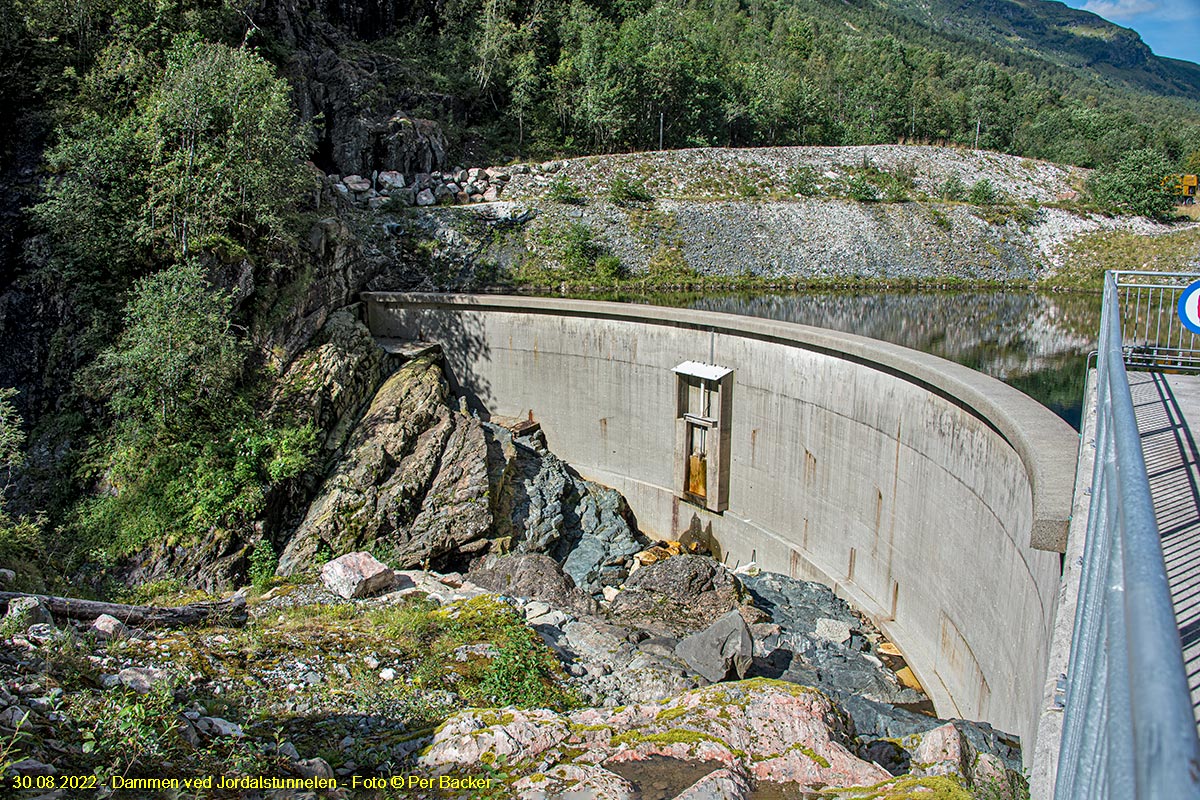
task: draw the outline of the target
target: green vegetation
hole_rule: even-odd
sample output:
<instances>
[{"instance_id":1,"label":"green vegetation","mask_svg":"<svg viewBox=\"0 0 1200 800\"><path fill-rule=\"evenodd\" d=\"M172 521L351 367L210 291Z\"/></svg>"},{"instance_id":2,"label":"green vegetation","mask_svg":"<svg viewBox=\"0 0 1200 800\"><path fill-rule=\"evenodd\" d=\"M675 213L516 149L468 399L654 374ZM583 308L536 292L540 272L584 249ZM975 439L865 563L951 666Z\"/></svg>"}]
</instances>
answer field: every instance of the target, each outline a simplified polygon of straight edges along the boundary
<instances>
[{"instance_id":1,"label":"green vegetation","mask_svg":"<svg viewBox=\"0 0 1200 800\"><path fill-rule=\"evenodd\" d=\"M1095 201L1105 208L1115 213L1143 215L1157 219L1168 219L1173 216L1176 187L1166 176L1171 172L1171 166L1163 155L1153 150L1145 149L1128 153L1115 165L1099 170L1092 176L1088 188Z\"/></svg>"},{"instance_id":2,"label":"green vegetation","mask_svg":"<svg viewBox=\"0 0 1200 800\"><path fill-rule=\"evenodd\" d=\"M615 204L626 207L643 205L653 202L654 196L640 183L622 176L617 176L612 182L609 192L609 197Z\"/></svg>"},{"instance_id":3,"label":"green vegetation","mask_svg":"<svg viewBox=\"0 0 1200 800\"><path fill-rule=\"evenodd\" d=\"M971 188L967 196L967 201L975 205L991 205L996 203L999 199L998 193L991 183L986 177L976 182Z\"/></svg>"},{"instance_id":4,"label":"green vegetation","mask_svg":"<svg viewBox=\"0 0 1200 800\"><path fill-rule=\"evenodd\" d=\"M1200 245L1200 229L1193 228L1156 236L1145 236L1127 231L1102 231L1079 236L1068 245L1064 266L1043 284L1048 288L1097 290L1101 288L1105 270L1138 269L1160 271L1185 271L1191 268Z\"/></svg>"},{"instance_id":5,"label":"green vegetation","mask_svg":"<svg viewBox=\"0 0 1200 800\"><path fill-rule=\"evenodd\" d=\"M19 156L47 177L28 212L30 241L11 277L62 311L40 379L53 400L28 409L34 430L68 454L42 474L46 516L0 514L0 561L36 564L49 552L70 568L111 564L149 544L258 542L270 499L302 483L319 448L312 421L270 411L278 377L262 366L285 351L271 334L308 295L316 271L306 243L311 186L304 160L329 161L329 134L345 120L318 118L301 125L291 99L319 86L290 87L280 75L313 56L387 64L341 112L373 116L398 96L422 98L411 111L446 123L450 160L500 163L515 158L639 150L696 146L933 142L971 146L1102 168L1090 186L1096 205L1115 212L1169 215L1162 175L1200 163L1200 110L1190 89L1200 78L1168 62L1151 61L1144 80L1123 72L1110 82L1080 66L1096 55L1024 32L1011 47L973 16L964 36L945 34L908 16L912 3L836 5L814 0L750 7L715 3L477 0L411 5L381 20L313 19L343 28L337 36L297 40L296 8L247 9L190 0L165 5L136 0L85 0L69 8L47 0L0 1L0 107L0 147L6 159ZM542 232L541 249L517 269L517 285L633 291L665 286L710 289L768 288L780 282L748 275L702 278L666 226L643 231L650 271L635 277L585 224ZM826 187L815 170L801 169L780 181L753 169L723 185L735 196L830 195L891 204L923 199L908 168L885 174L866 162L843 181ZM1033 211L1003 207L986 181L968 189L952 178L938 192L945 201L972 200L990 221L1026 223ZM655 212L645 173L615 174L607 198L631 216ZM399 246L437 282L452 282L456 275L418 235ZM587 198L562 174L548 187L550 201L577 206ZM1135 46L1106 27L1109 45Z\"/></svg>"},{"instance_id":6,"label":"green vegetation","mask_svg":"<svg viewBox=\"0 0 1200 800\"><path fill-rule=\"evenodd\" d=\"M6 508L6 493L14 472L24 461L22 450L25 439L21 418L12 402L17 393L15 389L0 389L0 568L11 568L17 573L21 589L38 582L45 553L40 532L44 521L40 516L14 515Z\"/></svg>"},{"instance_id":7,"label":"green vegetation","mask_svg":"<svg viewBox=\"0 0 1200 800\"><path fill-rule=\"evenodd\" d=\"M490 708L480 714L498 725L512 720L512 713L490 707L573 709L580 703L569 690L558 659L511 606L486 596L444 607L414 596L394 605L364 609L353 604L293 606L258 617L243 629L189 629L172 632L149 647L145 641L125 639L111 642L95 656L95 642L76 634L60 633L39 655L39 680L49 692L64 690L58 712L68 715L73 723L59 730L69 748L57 764L75 774L185 777L208 774L278 774L284 763L272 744L287 738L303 753L323 756L336 768L351 760L367 772L387 764L392 743L425 738L448 716L470 706ZM167 679L142 696L126 689L99 689L101 672L114 672L115 663L144 662L166 663ZM182 714L192 702L245 729L246 738L218 737L201 745L189 740ZM389 729L365 736L355 722L363 715L387 716ZM22 756L20 738L0 742L0 768ZM297 681L298 662L320 673L319 681ZM361 741L348 750L339 744L349 734Z\"/></svg>"},{"instance_id":8,"label":"green vegetation","mask_svg":"<svg viewBox=\"0 0 1200 800\"><path fill-rule=\"evenodd\" d=\"M863 144L905 141L959 144L1090 166L1113 163L1132 148L1153 147L1175 163L1200 146L1195 90L1198 74L1138 81L1132 70L1125 85L1082 67L1090 60L1104 61L1104 52L1064 59L1048 35L1016 44L1012 37L977 25L967 34L936 31L929 15L896 13L892 3L832 5L816 0L740 8L707 0L682 5L658 0L633 3L563 0L537 4L467 2L428 16L429 29L417 42L403 22L384 32L383 45L410 54L415 63L435 63L447 53L462 53L474 70L428 71L422 89L449 93L478 107L485 118L465 139L485 131L496 151L510 157L657 149L661 133L664 148L716 145ZM1169 68L1159 61L1144 72ZM1110 25L1105 32L1125 33Z\"/></svg>"},{"instance_id":9,"label":"green vegetation","mask_svg":"<svg viewBox=\"0 0 1200 800\"><path fill-rule=\"evenodd\" d=\"M901 776L879 784L867 787L852 787L824 789L818 794L841 800L909 800L920 797L924 800L974 800L971 793L966 790L957 778L952 776L923 777Z\"/></svg>"},{"instance_id":10,"label":"green vegetation","mask_svg":"<svg viewBox=\"0 0 1200 800\"><path fill-rule=\"evenodd\" d=\"M547 198L553 202L571 205L581 205L586 201L572 181L564 174L559 174L551 183L547 192Z\"/></svg>"},{"instance_id":11,"label":"green vegetation","mask_svg":"<svg viewBox=\"0 0 1200 800\"><path fill-rule=\"evenodd\" d=\"M263 510L269 487L301 474L316 451L316 432L312 425L262 419L256 412L252 388L240 388L245 348L231 326L228 296L211 286L191 260L140 279L126 308L124 329L114 346L102 352L88 376L96 394L105 398L116 422L93 449L93 467L115 490L82 503L76 522L88 547L80 556L111 558L127 554L158 538L191 538L224 527L246 524Z\"/></svg>"}]
</instances>

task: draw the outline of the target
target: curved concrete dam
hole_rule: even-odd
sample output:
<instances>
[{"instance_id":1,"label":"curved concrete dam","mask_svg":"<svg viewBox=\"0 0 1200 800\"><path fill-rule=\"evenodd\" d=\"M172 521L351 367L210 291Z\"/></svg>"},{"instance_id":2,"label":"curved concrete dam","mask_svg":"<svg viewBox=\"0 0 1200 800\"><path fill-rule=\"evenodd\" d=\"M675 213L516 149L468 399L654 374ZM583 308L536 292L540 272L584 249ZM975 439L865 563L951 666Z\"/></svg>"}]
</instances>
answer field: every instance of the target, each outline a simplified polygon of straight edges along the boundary
<instances>
[{"instance_id":1,"label":"curved concrete dam","mask_svg":"<svg viewBox=\"0 0 1200 800\"><path fill-rule=\"evenodd\" d=\"M942 716L982 720L1022 736L1028 761L1042 695L1072 494L1079 436L1049 410L997 380L939 358L883 342L811 327L734 315L613 303L546 298L365 293L369 327L377 337L440 342L452 383L480 411L539 421L552 449L585 477L613 487L625 494L644 533L674 540L685 529L704 531L729 566L755 561L766 569L828 584L870 616L898 645Z\"/></svg>"}]
</instances>

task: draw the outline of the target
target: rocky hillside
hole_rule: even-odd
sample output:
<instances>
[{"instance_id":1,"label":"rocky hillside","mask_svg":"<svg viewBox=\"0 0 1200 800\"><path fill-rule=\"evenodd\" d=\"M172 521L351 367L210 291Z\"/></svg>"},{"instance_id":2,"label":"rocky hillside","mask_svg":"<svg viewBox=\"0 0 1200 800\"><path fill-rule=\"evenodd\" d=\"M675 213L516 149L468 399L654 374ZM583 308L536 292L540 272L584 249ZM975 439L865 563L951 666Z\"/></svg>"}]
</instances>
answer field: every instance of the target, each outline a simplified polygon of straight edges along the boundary
<instances>
[{"instance_id":1,"label":"rocky hillside","mask_svg":"<svg viewBox=\"0 0 1200 800\"><path fill-rule=\"evenodd\" d=\"M276 580L270 589L243 590L250 612L245 626L146 629L126 626L111 616L74 624L52 618L39 601L12 602L0 632L0 732L8 738L0 773L7 781L89 776L90 789L69 796L94 797L119 788L144 797L198 796L204 780L215 780L203 796L297 798L315 796L282 788L257 795L247 776L320 789L315 797L442 798L499 797L687 798L742 800L772 792L788 795L837 787L835 797L935 791L949 800L1016 800L1024 791L1016 742L985 724L934 719L896 706L924 701L893 670L907 671L897 649L826 587L747 568L735 575L705 556L645 551L633 576L596 602L549 558L532 553L491 559L464 575L392 570L365 553L348 554L323 566L320 580ZM430 783L387 790L392 778L410 774ZM460 783L437 785L443 774Z\"/></svg>"},{"instance_id":2,"label":"rocky hillside","mask_svg":"<svg viewBox=\"0 0 1200 800\"><path fill-rule=\"evenodd\" d=\"M1190 252L1189 227L1097 213L1079 201L1089 171L992 153L949 148L881 145L843 148L704 149L582 158L495 169L488 189L499 202L484 202L474 180L457 183L458 170L416 180L420 187L430 180L425 207L405 210L417 203L413 192L372 200L373 190L347 196L363 207L376 207L379 246L391 252L419 254L434 282L468 285L506 280L537 285L614 285L625 275L663 286L687 284L708 276L727 280L750 276L803 282L865 278L1028 282L1052 279L1076 263L1079 244L1097 236L1174 237ZM436 206L439 196L444 204L464 203L466 208ZM329 178L345 188L340 176Z\"/></svg>"}]
</instances>

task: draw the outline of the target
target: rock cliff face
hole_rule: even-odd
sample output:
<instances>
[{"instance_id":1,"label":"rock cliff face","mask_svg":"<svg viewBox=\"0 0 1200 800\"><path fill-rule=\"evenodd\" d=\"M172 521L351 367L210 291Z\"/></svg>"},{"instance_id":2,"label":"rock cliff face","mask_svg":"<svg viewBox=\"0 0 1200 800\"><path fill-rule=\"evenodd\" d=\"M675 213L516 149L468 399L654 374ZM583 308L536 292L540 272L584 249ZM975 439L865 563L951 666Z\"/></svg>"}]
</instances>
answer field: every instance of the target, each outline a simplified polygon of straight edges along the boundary
<instances>
[{"instance_id":1,"label":"rock cliff face","mask_svg":"<svg viewBox=\"0 0 1200 800\"><path fill-rule=\"evenodd\" d=\"M355 46L356 41L381 37L395 31L397 23L422 16L418 4L404 6L382 2L366 2L305 0L297 4L266 2L253 14L256 21L288 55L283 66L303 121L310 123L321 120L315 160L326 171L347 174L369 174L375 170L396 170L407 173L439 171L445 164L447 143L438 122L420 117L414 110L432 107L448 118L462 113L453 98L411 92L403 63L385 53Z\"/></svg>"},{"instance_id":2,"label":"rock cliff face","mask_svg":"<svg viewBox=\"0 0 1200 800\"><path fill-rule=\"evenodd\" d=\"M387 359L361 326L343 313L334 316L326 326L328 340L298 360L286 377L282 403L304 403L303 415L319 422L332 468L283 551L278 571L284 575L312 568L320 558L370 548L386 555L389 562L401 568L465 564L492 549L549 555L586 594L599 594L604 586L617 586L628 574L633 555L647 546L624 499L618 492L580 479L536 437L519 438L503 427L483 422L454 408L437 351L413 359L384 379L360 419L351 413L356 400L386 369Z\"/></svg>"},{"instance_id":3,"label":"rock cliff face","mask_svg":"<svg viewBox=\"0 0 1200 800\"><path fill-rule=\"evenodd\" d=\"M567 465L547 449L541 438L517 438L504 428L488 425L489 451L497 534L508 539L516 552L547 553L557 561L578 587L591 594L598 594L604 586L618 586L628 573L632 556L647 546L648 541L637 532L636 522L623 496L614 490L582 479L572 473Z\"/></svg>"},{"instance_id":4,"label":"rock cliff face","mask_svg":"<svg viewBox=\"0 0 1200 800\"><path fill-rule=\"evenodd\" d=\"M315 564L319 552L334 555L367 548L383 548L394 565L404 568L478 551L485 546L493 518L488 506L487 447L480 422L450 408L449 391L436 356L425 355L408 362L384 382L346 444L344 457L340 458L280 559L279 572L286 575Z\"/></svg>"}]
</instances>

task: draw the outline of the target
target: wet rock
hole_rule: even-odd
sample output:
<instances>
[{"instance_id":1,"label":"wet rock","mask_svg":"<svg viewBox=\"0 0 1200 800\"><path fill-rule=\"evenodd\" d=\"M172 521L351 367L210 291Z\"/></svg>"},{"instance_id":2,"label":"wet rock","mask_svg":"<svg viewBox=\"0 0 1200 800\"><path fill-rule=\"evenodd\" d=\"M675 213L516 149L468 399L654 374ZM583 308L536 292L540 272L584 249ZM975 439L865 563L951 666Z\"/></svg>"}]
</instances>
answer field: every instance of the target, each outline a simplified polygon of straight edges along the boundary
<instances>
[{"instance_id":1,"label":"wet rock","mask_svg":"<svg viewBox=\"0 0 1200 800\"><path fill-rule=\"evenodd\" d=\"M516 553L503 556L489 556L471 569L468 576L473 583L490 591L511 596L529 598L544 601L557 608L570 610L577 614L591 614L597 611L596 603L591 597L579 590L571 576L565 573L555 560L542 553Z\"/></svg>"},{"instance_id":2,"label":"wet rock","mask_svg":"<svg viewBox=\"0 0 1200 800\"><path fill-rule=\"evenodd\" d=\"M53 617L47 605L39 598L31 596L13 598L8 603L8 609L5 615L6 620L14 621L23 628L39 624L53 625Z\"/></svg>"},{"instance_id":3,"label":"wet rock","mask_svg":"<svg viewBox=\"0 0 1200 800\"><path fill-rule=\"evenodd\" d=\"M396 578L392 569L365 552L352 552L339 557L323 565L320 572L323 583L333 592L346 599L355 599L369 597L385 592L395 586Z\"/></svg>"},{"instance_id":4,"label":"wet rock","mask_svg":"<svg viewBox=\"0 0 1200 800\"><path fill-rule=\"evenodd\" d=\"M740 770L719 769L705 776L676 796L675 800L747 800L751 795L750 784Z\"/></svg>"},{"instance_id":5,"label":"wet rock","mask_svg":"<svg viewBox=\"0 0 1200 800\"><path fill-rule=\"evenodd\" d=\"M753 644L748 627L738 610L734 610L725 614L703 631L685 638L675 647L675 653L685 660L693 670L711 682L722 681L736 674L739 679L745 677L753 661Z\"/></svg>"}]
</instances>

